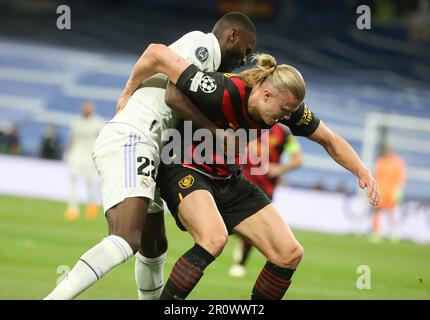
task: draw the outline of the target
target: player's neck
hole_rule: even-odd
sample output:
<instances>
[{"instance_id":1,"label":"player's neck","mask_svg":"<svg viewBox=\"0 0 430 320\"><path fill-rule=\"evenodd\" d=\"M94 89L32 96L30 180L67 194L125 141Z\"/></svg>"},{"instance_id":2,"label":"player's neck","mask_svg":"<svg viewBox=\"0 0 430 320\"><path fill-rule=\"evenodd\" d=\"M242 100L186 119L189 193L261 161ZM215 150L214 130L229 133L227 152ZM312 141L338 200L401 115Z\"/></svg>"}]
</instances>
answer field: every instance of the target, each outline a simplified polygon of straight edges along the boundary
<instances>
[{"instance_id":1,"label":"player's neck","mask_svg":"<svg viewBox=\"0 0 430 320\"><path fill-rule=\"evenodd\" d=\"M256 87L254 87L251 92L248 99L248 112L254 121L258 121L259 122L263 121L260 116L257 110L258 100L259 98L257 92Z\"/></svg>"}]
</instances>

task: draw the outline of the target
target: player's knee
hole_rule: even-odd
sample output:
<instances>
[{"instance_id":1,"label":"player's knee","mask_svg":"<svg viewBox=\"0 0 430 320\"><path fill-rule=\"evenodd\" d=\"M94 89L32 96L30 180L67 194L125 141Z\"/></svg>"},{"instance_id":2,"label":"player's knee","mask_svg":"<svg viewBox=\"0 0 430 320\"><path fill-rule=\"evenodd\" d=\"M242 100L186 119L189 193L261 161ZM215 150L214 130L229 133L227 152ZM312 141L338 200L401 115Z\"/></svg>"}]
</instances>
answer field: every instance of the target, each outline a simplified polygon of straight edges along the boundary
<instances>
[{"instance_id":1,"label":"player's knee","mask_svg":"<svg viewBox=\"0 0 430 320\"><path fill-rule=\"evenodd\" d=\"M293 245L289 245L288 249L282 250L278 252L270 259L269 260L273 263L283 268L290 268L295 269L298 265L302 259L304 254L304 250L303 246L299 243L298 242Z\"/></svg>"},{"instance_id":2,"label":"player's knee","mask_svg":"<svg viewBox=\"0 0 430 320\"><path fill-rule=\"evenodd\" d=\"M298 242L292 251L292 255L294 262L298 265L302 259L304 254L304 250L303 246L299 243Z\"/></svg>"},{"instance_id":3,"label":"player's knee","mask_svg":"<svg viewBox=\"0 0 430 320\"><path fill-rule=\"evenodd\" d=\"M303 258L304 250L303 246L299 243L297 242L296 244L289 249L284 258L283 261L285 265L285 266L282 267L291 268L296 268L302 259Z\"/></svg>"},{"instance_id":4,"label":"player's knee","mask_svg":"<svg viewBox=\"0 0 430 320\"><path fill-rule=\"evenodd\" d=\"M197 243L200 245L204 248L212 255L215 257L219 256L223 250L227 243L228 239L228 234L226 233L222 233L213 235L208 234L204 239L202 239Z\"/></svg>"},{"instance_id":5,"label":"player's knee","mask_svg":"<svg viewBox=\"0 0 430 320\"><path fill-rule=\"evenodd\" d=\"M127 235L127 239L126 240L129 244L132 249L134 254L137 253L137 252L141 246L141 240L139 236L137 235Z\"/></svg>"},{"instance_id":6,"label":"player's knee","mask_svg":"<svg viewBox=\"0 0 430 320\"><path fill-rule=\"evenodd\" d=\"M138 231L140 230L131 230L127 229L127 230L122 229L118 229L111 233L122 238L128 243L132 250L134 255L137 252L141 246L141 232Z\"/></svg>"}]
</instances>

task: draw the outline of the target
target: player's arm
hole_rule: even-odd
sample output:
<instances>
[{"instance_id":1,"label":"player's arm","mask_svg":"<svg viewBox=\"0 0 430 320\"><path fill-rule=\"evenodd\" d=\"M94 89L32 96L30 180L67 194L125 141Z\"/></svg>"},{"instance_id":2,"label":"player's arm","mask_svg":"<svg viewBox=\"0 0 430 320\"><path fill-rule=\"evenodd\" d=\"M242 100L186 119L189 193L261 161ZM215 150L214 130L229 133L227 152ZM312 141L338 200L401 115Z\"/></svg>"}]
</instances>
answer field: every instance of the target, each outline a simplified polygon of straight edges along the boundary
<instances>
[{"instance_id":1,"label":"player's arm","mask_svg":"<svg viewBox=\"0 0 430 320\"><path fill-rule=\"evenodd\" d=\"M165 99L166 104L181 115L182 118L186 120L191 120L195 124L200 127L209 129L213 134L217 134L216 130L218 127L203 113L199 107L198 107L174 85L170 81L166 90Z\"/></svg>"},{"instance_id":2,"label":"player's arm","mask_svg":"<svg viewBox=\"0 0 430 320\"><path fill-rule=\"evenodd\" d=\"M290 135L287 139L288 141L284 148L284 152L287 152L290 156L290 160L285 163L272 163L274 162L269 163L269 170L267 174L268 176L273 178L278 177L288 172L295 170L303 165L303 153L298 142L294 137L295 136Z\"/></svg>"},{"instance_id":3,"label":"player's arm","mask_svg":"<svg viewBox=\"0 0 430 320\"><path fill-rule=\"evenodd\" d=\"M379 187L376 181L369 171L364 166L362 162L354 150L347 141L334 132L326 125L321 120L317 128L308 138L313 141L318 143L323 146L329 155L339 164L357 176L359 185L362 189L367 188L367 195L371 204L375 206L379 204L380 194Z\"/></svg>"},{"instance_id":4,"label":"player's arm","mask_svg":"<svg viewBox=\"0 0 430 320\"><path fill-rule=\"evenodd\" d=\"M227 154L230 151L237 155L240 151L240 141L235 136L224 130L219 130L217 126L213 123L211 119L216 119L222 109L221 107L223 99L224 89L228 80L222 73L210 72L203 72L194 65L189 65L182 73L177 80L176 86L169 84L166 90L165 99L166 104L179 113L186 119L191 120L201 127L209 129L217 138L224 142L224 150ZM211 90L203 91L200 85L206 76L210 77L213 86Z\"/></svg>"},{"instance_id":5,"label":"player's arm","mask_svg":"<svg viewBox=\"0 0 430 320\"><path fill-rule=\"evenodd\" d=\"M362 188L367 188L367 195L371 204L376 206L379 202L380 196L379 186L369 171L364 166L361 160L351 146L341 137L335 133L321 121L303 104L294 112L288 120L281 122L288 126L294 135L304 136L315 142L319 143L335 161L355 175L358 179L359 186Z\"/></svg>"},{"instance_id":6,"label":"player's arm","mask_svg":"<svg viewBox=\"0 0 430 320\"><path fill-rule=\"evenodd\" d=\"M164 73L174 84L181 74L191 63L173 52L173 51L166 46L161 44L150 44L139 59L135 65L118 102L116 107L117 111L121 110L125 105L131 96L139 87L144 80L157 73Z\"/></svg>"}]
</instances>

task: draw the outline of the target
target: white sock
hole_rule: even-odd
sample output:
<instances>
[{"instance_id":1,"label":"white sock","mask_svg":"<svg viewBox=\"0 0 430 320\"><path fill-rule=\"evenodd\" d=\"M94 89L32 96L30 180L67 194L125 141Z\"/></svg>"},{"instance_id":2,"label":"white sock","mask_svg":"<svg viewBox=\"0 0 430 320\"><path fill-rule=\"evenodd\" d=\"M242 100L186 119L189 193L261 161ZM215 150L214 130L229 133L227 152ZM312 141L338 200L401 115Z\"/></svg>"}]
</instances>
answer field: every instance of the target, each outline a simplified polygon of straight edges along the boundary
<instances>
[{"instance_id":1,"label":"white sock","mask_svg":"<svg viewBox=\"0 0 430 320\"><path fill-rule=\"evenodd\" d=\"M138 296L139 300L158 300L164 285L163 278L163 269L166 258L166 253L164 253L158 257L154 258L149 258L145 257L138 252L135 255L136 259L135 266L135 276L136 282L138 289Z\"/></svg>"},{"instance_id":2,"label":"white sock","mask_svg":"<svg viewBox=\"0 0 430 320\"><path fill-rule=\"evenodd\" d=\"M44 300L71 300L88 288L106 274L110 270L128 259L133 255L133 251L127 242L123 238L113 235L111 235L103 239L103 240L84 254L62 282L60 282L57 286Z\"/></svg>"}]
</instances>

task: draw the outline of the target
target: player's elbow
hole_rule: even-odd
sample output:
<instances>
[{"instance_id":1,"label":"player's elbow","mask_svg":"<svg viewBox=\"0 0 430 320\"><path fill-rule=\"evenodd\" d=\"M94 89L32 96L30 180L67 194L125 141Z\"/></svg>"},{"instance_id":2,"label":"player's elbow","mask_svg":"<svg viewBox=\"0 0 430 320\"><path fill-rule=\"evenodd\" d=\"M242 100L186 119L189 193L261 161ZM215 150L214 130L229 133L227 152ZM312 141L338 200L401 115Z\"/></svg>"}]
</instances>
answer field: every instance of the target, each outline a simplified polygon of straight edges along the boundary
<instances>
[{"instance_id":1,"label":"player's elbow","mask_svg":"<svg viewBox=\"0 0 430 320\"><path fill-rule=\"evenodd\" d=\"M150 44L149 44L144 53L144 54L147 58L151 59L151 63L153 64L153 67L158 67L162 64L163 58L163 53L167 48L166 46L162 44L152 43Z\"/></svg>"}]
</instances>

